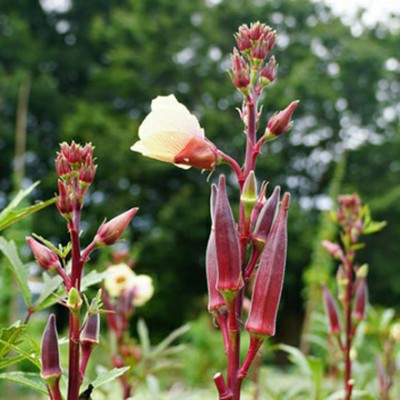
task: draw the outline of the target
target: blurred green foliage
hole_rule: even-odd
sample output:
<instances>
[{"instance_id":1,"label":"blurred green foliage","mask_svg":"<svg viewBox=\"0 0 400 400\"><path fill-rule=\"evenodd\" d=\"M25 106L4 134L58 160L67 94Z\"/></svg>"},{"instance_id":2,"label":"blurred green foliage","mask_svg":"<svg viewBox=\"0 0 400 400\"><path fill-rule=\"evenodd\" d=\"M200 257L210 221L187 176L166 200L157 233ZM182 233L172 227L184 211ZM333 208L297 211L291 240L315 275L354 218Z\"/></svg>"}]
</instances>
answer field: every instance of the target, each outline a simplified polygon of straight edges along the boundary
<instances>
[{"instance_id":1,"label":"blurred green foliage","mask_svg":"<svg viewBox=\"0 0 400 400\"><path fill-rule=\"evenodd\" d=\"M151 306L143 309L142 313L151 327L162 335L198 313L203 307L202 297L206 291L204 257L209 225L207 176L195 171L185 172L166 164L146 159L128 149L137 140L137 128L148 110L151 99L158 95L172 93L198 115L208 137L228 153L237 156L243 143L242 126L234 108L240 105L226 72L229 67L229 54L234 44L232 35L240 24L260 20L273 26L280 35L275 54L280 65L278 80L271 88L265 101L264 125L272 112L284 108L291 100L301 99L293 131L270 145L260 163L258 176L289 189L295 201L290 214L288 267L278 328L280 339L292 342L301 325L303 272L309 263L320 210L326 203L326 196L336 163L345 148L349 153L343 180L344 191L359 191L364 202L369 203L376 219L389 221L386 230L373 238L361 255L371 264L371 301L395 305L400 293L400 275L396 276L400 230L399 152L400 148L398 115L399 77L398 45L400 33L383 24L357 31L344 24L320 2L285 0L235 0L178 2L170 0L119 0L73 1L65 12L45 11L38 1L1 0L0 16L0 205L4 205L10 192L16 110L20 85L29 78L32 84L29 102L26 178L29 182L41 179L43 183L36 193L38 198L50 198L57 189L53 163L58 142L65 140L92 141L99 166L93 190L84 213L85 240L89 241L104 217L110 218L133 205L140 205L140 213L134 220L128 243L135 240L140 270L156 279L157 295ZM42 236L67 242L67 232L60 230L62 223L54 208L48 208L33 218L33 230Z\"/></svg>"}]
</instances>

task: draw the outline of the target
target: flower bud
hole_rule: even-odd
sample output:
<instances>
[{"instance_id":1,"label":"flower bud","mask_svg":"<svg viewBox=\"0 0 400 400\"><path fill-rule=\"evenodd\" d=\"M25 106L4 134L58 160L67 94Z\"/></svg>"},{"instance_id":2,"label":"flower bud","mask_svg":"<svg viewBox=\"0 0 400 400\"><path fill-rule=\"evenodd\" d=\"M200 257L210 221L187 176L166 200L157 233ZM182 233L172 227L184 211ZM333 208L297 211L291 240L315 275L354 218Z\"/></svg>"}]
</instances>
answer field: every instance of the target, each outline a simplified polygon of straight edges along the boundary
<instances>
[{"instance_id":1,"label":"flower bud","mask_svg":"<svg viewBox=\"0 0 400 400\"><path fill-rule=\"evenodd\" d=\"M356 274L357 279L362 279L367 277L369 268L368 264L363 264L362 266L357 269Z\"/></svg>"},{"instance_id":2,"label":"flower bud","mask_svg":"<svg viewBox=\"0 0 400 400\"><path fill-rule=\"evenodd\" d=\"M217 149L215 145L211 142L204 138L198 137L193 137L181 151L175 155L173 160L175 164L184 165L197 168L203 169L210 170L214 169L217 158Z\"/></svg>"},{"instance_id":3,"label":"flower bud","mask_svg":"<svg viewBox=\"0 0 400 400\"><path fill-rule=\"evenodd\" d=\"M266 141L274 139L279 136L283 135L292 125L291 119L294 112L299 102L300 101L293 101L289 106L282 111L276 113L269 119L265 133L265 139Z\"/></svg>"},{"instance_id":4,"label":"flower bud","mask_svg":"<svg viewBox=\"0 0 400 400\"><path fill-rule=\"evenodd\" d=\"M355 304L353 316L356 321L359 321L365 319L366 313L366 308L368 300L368 291L366 281L365 279L360 279L358 283L356 288L355 299Z\"/></svg>"},{"instance_id":5,"label":"flower bud","mask_svg":"<svg viewBox=\"0 0 400 400\"><path fill-rule=\"evenodd\" d=\"M103 223L98 230L94 240L96 243L106 245L111 245L115 243L121 236L127 227L130 222L136 214L139 208L133 208L108 221L110 222Z\"/></svg>"},{"instance_id":6,"label":"flower bud","mask_svg":"<svg viewBox=\"0 0 400 400\"><path fill-rule=\"evenodd\" d=\"M287 240L287 219L290 197L290 193L285 193L275 222L261 257L260 263L256 274L250 310L246 324L246 329L253 334L264 336L271 336L275 335L276 319L283 284L286 260Z\"/></svg>"},{"instance_id":7,"label":"flower bud","mask_svg":"<svg viewBox=\"0 0 400 400\"><path fill-rule=\"evenodd\" d=\"M274 56L272 56L266 65L261 69L260 74L260 78L262 87L264 87L273 82L274 82L275 78L276 78L277 64Z\"/></svg>"},{"instance_id":8,"label":"flower bud","mask_svg":"<svg viewBox=\"0 0 400 400\"><path fill-rule=\"evenodd\" d=\"M57 255L54 251L43 245L31 237L27 237L26 240L31 248L31 249L38 264L42 269L47 270L51 270L56 269L61 266L59 259Z\"/></svg>"},{"instance_id":9,"label":"flower bud","mask_svg":"<svg viewBox=\"0 0 400 400\"><path fill-rule=\"evenodd\" d=\"M206 270L208 293L208 310L211 312L219 309L226 306L224 299L220 292L217 290L218 272L218 265L215 242L215 234L213 228L210 233L210 234L206 251Z\"/></svg>"},{"instance_id":10,"label":"flower bud","mask_svg":"<svg viewBox=\"0 0 400 400\"><path fill-rule=\"evenodd\" d=\"M250 83L251 78L250 75L250 68L245 60L235 48L231 58L232 67L231 78L233 83L235 87L245 93Z\"/></svg>"},{"instance_id":11,"label":"flower bud","mask_svg":"<svg viewBox=\"0 0 400 400\"><path fill-rule=\"evenodd\" d=\"M238 291L242 288L244 284L241 272L241 261L239 240L232 211L229 202L226 190L225 176L220 174L215 213L214 217L215 233L215 238L218 266L218 273L217 288L224 296L231 297L235 297Z\"/></svg>"},{"instance_id":12,"label":"flower bud","mask_svg":"<svg viewBox=\"0 0 400 400\"><path fill-rule=\"evenodd\" d=\"M60 180L59 179L58 184L59 194L56 202L56 206L62 216L68 220L72 218L73 207L73 203L72 201L70 192L66 184Z\"/></svg>"},{"instance_id":13,"label":"flower bud","mask_svg":"<svg viewBox=\"0 0 400 400\"><path fill-rule=\"evenodd\" d=\"M340 321L338 309L335 301L328 288L324 284L323 289L323 295L325 310L326 314L328 318L329 328L329 334L340 334L341 330L341 326Z\"/></svg>"},{"instance_id":14,"label":"flower bud","mask_svg":"<svg viewBox=\"0 0 400 400\"><path fill-rule=\"evenodd\" d=\"M267 182L263 181L257 199L256 203L253 208L251 213L250 220L250 226L252 229L255 225L260 213L262 208L266 202L266 198L265 197L266 191L268 184Z\"/></svg>"},{"instance_id":15,"label":"flower bud","mask_svg":"<svg viewBox=\"0 0 400 400\"><path fill-rule=\"evenodd\" d=\"M332 258L339 259L339 260L343 258L344 256L343 252L340 246L336 243L331 242L327 240L323 240L322 243L322 245Z\"/></svg>"},{"instance_id":16,"label":"flower bud","mask_svg":"<svg viewBox=\"0 0 400 400\"><path fill-rule=\"evenodd\" d=\"M257 183L254 171L252 170L247 177L244 183L242 194L240 199L245 211L246 216L246 220L249 220L252 210L257 200Z\"/></svg>"},{"instance_id":17,"label":"flower bud","mask_svg":"<svg viewBox=\"0 0 400 400\"><path fill-rule=\"evenodd\" d=\"M79 292L75 287L72 287L69 292L67 301L66 305L72 312L79 311L82 305L83 301Z\"/></svg>"},{"instance_id":18,"label":"flower bud","mask_svg":"<svg viewBox=\"0 0 400 400\"><path fill-rule=\"evenodd\" d=\"M58 153L57 157L55 162L57 175L62 179L64 179L68 177L71 172L71 168L69 163L67 159L60 153Z\"/></svg>"},{"instance_id":19,"label":"flower bud","mask_svg":"<svg viewBox=\"0 0 400 400\"><path fill-rule=\"evenodd\" d=\"M82 356L80 364L80 372L82 377L84 376L86 369L88 361L91 355L94 348L99 342L100 320L99 313L89 314L87 319L84 325L80 335L80 341L82 353Z\"/></svg>"},{"instance_id":20,"label":"flower bud","mask_svg":"<svg viewBox=\"0 0 400 400\"><path fill-rule=\"evenodd\" d=\"M41 358L42 362L41 371L41 376L47 385L51 386L58 382L62 374L62 370L60 364L59 357L58 336L55 321L55 315L51 314L43 334L41 346Z\"/></svg>"},{"instance_id":21,"label":"flower bud","mask_svg":"<svg viewBox=\"0 0 400 400\"><path fill-rule=\"evenodd\" d=\"M276 186L272 194L261 210L254 231L253 237L256 243L262 247L264 246L267 241L268 236L271 230L272 225L275 217L278 206L280 195L280 187Z\"/></svg>"},{"instance_id":22,"label":"flower bud","mask_svg":"<svg viewBox=\"0 0 400 400\"><path fill-rule=\"evenodd\" d=\"M250 49L252 45L251 43L250 36L250 30L248 26L244 24L239 27L238 31L239 32L235 34L236 43L239 50L245 52L245 51Z\"/></svg>"}]
</instances>

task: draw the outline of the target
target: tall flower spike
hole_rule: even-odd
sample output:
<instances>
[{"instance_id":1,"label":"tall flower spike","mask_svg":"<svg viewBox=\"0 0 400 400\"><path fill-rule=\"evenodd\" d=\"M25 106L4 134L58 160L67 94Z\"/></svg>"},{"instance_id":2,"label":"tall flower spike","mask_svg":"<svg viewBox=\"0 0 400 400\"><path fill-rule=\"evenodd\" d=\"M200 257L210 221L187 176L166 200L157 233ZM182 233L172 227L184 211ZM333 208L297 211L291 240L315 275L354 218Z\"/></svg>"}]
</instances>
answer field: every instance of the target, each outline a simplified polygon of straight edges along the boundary
<instances>
[{"instance_id":1,"label":"tall flower spike","mask_svg":"<svg viewBox=\"0 0 400 400\"><path fill-rule=\"evenodd\" d=\"M60 364L59 357L58 336L55 321L55 315L51 314L43 334L41 348L41 359L42 363L41 368L41 377L45 382L52 399L61 399L61 396L59 388L59 381L62 374L62 370Z\"/></svg>"},{"instance_id":2,"label":"tall flower spike","mask_svg":"<svg viewBox=\"0 0 400 400\"><path fill-rule=\"evenodd\" d=\"M272 336L275 334L276 322L276 318L282 290L286 260L287 242L287 219L290 197L290 193L285 193L280 208L279 212L261 257L260 263L256 274L251 305L246 325L246 329L253 334L264 336Z\"/></svg>"},{"instance_id":3,"label":"tall flower spike","mask_svg":"<svg viewBox=\"0 0 400 400\"><path fill-rule=\"evenodd\" d=\"M214 220L215 230L215 238L218 266L218 274L217 289L227 298L235 297L238 291L242 288L244 284L241 272L240 259L241 261L239 240L234 219L229 202L226 190L225 175L220 175Z\"/></svg>"},{"instance_id":4,"label":"tall flower spike","mask_svg":"<svg viewBox=\"0 0 400 400\"><path fill-rule=\"evenodd\" d=\"M27 237L26 240L31 248L31 249L38 264L41 268L45 270L49 270L56 269L61 266L59 259L56 253L47 247L43 245L31 237Z\"/></svg>"},{"instance_id":5,"label":"tall flower spike","mask_svg":"<svg viewBox=\"0 0 400 400\"><path fill-rule=\"evenodd\" d=\"M108 222L102 224L99 229L94 240L96 243L106 245L111 245L115 243L121 236L127 227L130 222L136 214L139 208L133 208L125 212L112 219Z\"/></svg>"},{"instance_id":6,"label":"tall flower spike","mask_svg":"<svg viewBox=\"0 0 400 400\"><path fill-rule=\"evenodd\" d=\"M217 159L217 150L214 144L209 141L205 138L204 131L201 127L197 119L183 104L179 103L173 94L168 96L160 96L153 100L151 106L152 111L145 119L139 127L139 141L132 146L131 150L136 151L148 157L166 162L173 163L180 168L187 169L192 166L203 169L213 169Z\"/></svg>"},{"instance_id":7,"label":"tall flower spike","mask_svg":"<svg viewBox=\"0 0 400 400\"><path fill-rule=\"evenodd\" d=\"M341 327L340 319L338 309L335 301L333 297L328 288L324 284L323 289L323 297L326 314L328 317L329 333L334 335L336 334L340 334L342 328Z\"/></svg>"}]
</instances>

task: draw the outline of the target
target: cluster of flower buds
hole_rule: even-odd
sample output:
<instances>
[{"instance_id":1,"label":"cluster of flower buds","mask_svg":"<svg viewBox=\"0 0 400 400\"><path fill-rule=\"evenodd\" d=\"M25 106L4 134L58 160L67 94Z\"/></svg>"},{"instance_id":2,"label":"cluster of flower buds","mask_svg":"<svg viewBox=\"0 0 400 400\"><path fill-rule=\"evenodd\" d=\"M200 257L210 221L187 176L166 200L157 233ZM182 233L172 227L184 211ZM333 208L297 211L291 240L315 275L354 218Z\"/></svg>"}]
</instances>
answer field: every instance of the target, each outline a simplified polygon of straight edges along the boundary
<instances>
[{"instance_id":1,"label":"cluster of flower buds","mask_svg":"<svg viewBox=\"0 0 400 400\"><path fill-rule=\"evenodd\" d=\"M239 238L226 191L225 177L221 174L218 186L212 185L211 202L211 208L212 226L207 248L206 259L209 300L209 311L216 312L225 310L230 302L244 286L245 282L251 277L258 262L259 263L255 280L249 316L245 326L248 331L259 336L271 336L275 334L275 323L283 282L286 259L287 237L287 222L288 208L290 197L289 193L285 193L280 208L279 203L280 188L277 186L268 200L261 200L258 195L254 193L253 202L253 210L257 207L257 216L252 216L256 222L252 228L253 252L246 269L242 272ZM243 191L250 204L251 190L256 191L251 184L252 189L248 188L248 192ZM265 184L262 188L262 198L265 192ZM250 174L250 179L254 179L254 174Z\"/></svg>"},{"instance_id":2,"label":"cluster of flower buds","mask_svg":"<svg viewBox=\"0 0 400 400\"><path fill-rule=\"evenodd\" d=\"M84 197L87 193L89 186L93 182L97 167L94 163L93 156L94 147L89 143L84 146L77 144L74 141L70 144L63 142L60 146L60 151L57 155L56 160L56 171L59 177L58 186L59 190L59 194L56 205L60 212L67 220L71 219L73 211L82 209Z\"/></svg>"}]
</instances>

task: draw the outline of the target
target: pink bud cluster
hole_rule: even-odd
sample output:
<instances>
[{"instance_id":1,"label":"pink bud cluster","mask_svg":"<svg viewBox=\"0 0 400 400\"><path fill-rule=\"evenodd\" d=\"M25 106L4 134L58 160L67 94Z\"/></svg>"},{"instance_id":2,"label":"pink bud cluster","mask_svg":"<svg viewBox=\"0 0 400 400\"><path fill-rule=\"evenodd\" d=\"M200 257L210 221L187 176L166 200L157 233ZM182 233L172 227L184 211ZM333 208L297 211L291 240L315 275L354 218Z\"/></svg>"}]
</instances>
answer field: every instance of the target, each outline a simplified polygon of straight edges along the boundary
<instances>
[{"instance_id":1,"label":"pink bud cluster","mask_svg":"<svg viewBox=\"0 0 400 400\"><path fill-rule=\"evenodd\" d=\"M77 144L73 141L70 145L64 142L60 145L60 151L57 155L56 162L56 171L59 177L58 186L59 190L59 194L56 205L62 215L68 220L72 218L72 211L82 209L84 197L87 193L89 187L94 179L97 167L94 163L93 156L94 147L90 143L83 146Z\"/></svg>"}]
</instances>

